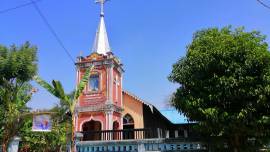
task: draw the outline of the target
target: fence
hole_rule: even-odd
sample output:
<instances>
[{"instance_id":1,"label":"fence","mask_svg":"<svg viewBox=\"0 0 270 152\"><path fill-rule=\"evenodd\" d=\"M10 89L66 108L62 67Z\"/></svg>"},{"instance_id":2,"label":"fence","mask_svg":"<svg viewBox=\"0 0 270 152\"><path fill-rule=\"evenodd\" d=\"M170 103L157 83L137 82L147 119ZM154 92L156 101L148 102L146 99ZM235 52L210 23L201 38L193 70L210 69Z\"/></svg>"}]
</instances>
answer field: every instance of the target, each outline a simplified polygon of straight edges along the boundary
<instances>
[{"instance_id":1,"label":"fence","mask_svg":"<svg viewBox=\"0 0 270 152\"><path fill-rule=\"evenodd\" d=\"M84 141L78 142L76 147L78 152L177 152L181 151L192 152L207 152L207 146L204 144L200 142L196 141L185 141L184 139L180 140L174 139L175 140L157 139L146 139L138 140L140 139L133 140L111 141Z\"/></svg>"}]
</instances>

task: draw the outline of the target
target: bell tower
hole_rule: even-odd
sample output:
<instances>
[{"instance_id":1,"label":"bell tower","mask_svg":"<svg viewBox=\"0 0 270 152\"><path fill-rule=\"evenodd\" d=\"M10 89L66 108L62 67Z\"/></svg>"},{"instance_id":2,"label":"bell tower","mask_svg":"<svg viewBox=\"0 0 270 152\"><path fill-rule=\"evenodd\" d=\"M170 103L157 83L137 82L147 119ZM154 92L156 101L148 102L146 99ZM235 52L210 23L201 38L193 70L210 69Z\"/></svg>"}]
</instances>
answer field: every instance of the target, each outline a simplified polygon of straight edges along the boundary
<instances>
[{"instance_id":1,"label":"bell tower","mask_svg":"<svg viewBox=\"0 0 270 152\"><path fill-rule=\"evenodd\" d=\"M101 5L100 22L98 28L96 32L95 40L93 46L92 53L88 56L84 57L80 56L77 59L76 67L77 71L76 78L77 84L79 83L85 71L89 66L94 65L94 68L91 72L88 83L79 99L76 109L77 114L75 122L76 124L76 131L87 131L89 130L94 131L105 130L122 129L122 112L123 108L122 93L122 76L124 71L121 63L119 59L115 56L111 50L106 29L104 18L104 5L107 0L99 0L95 1Z\"/></svg>"}]
</instances>

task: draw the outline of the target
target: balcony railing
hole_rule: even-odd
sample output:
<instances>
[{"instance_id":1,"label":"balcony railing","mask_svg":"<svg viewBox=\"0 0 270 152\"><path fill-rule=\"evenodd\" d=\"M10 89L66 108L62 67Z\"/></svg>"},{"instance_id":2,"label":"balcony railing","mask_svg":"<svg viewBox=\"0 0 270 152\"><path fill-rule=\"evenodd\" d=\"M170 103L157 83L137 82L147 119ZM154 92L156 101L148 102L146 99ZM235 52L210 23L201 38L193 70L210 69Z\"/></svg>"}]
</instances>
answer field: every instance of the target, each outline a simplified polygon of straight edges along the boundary
<instances>
[{"instance_id":1,"label":"balcony railing","mask_svg":"<svg viewBox=\"0 0 270 152\"><path fill-rule=\"evenodd\" d=\"M148 129L142 128L144 129L133 129L115 130L111 130L93 131L89 131L77 132L77 140L82 141L102 141L117 140L121 140L140 139L145 139L164 138L166 139L171 138L187 138L188 135L183 133L180 132L182 131L176 130L166 130L158 128L154 129Z\"/></svg>"},{"instance_id":2,"label":"balcony railing","mask_svg":"<svg viewBox=\"0 0 270 152\"><path fill-rule=\"evenodd\" d=\"M127 129L123 130L112 130L94 131L88 131L80 132L81 137L80 140L84 141L88 141L105 140L119 140L138 139L144 139L159 138L159 133L156 131L158 130L148 129Z\"/></svg>"}]
</instances>

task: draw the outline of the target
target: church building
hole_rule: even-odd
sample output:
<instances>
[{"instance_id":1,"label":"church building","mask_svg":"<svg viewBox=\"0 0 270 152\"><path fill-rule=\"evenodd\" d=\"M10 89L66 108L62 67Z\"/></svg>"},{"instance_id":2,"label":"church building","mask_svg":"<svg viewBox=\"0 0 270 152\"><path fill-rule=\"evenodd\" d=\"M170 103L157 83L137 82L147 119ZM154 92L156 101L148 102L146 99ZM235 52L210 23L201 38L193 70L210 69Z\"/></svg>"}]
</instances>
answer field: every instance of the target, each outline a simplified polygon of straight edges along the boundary
<instances>
[{"instance_id":1,"label":"church building","mask_svg":"<svg viewBox=\"0 0 270 152\"><path fill-rule=\"evenodd\" d=\"M117 130L121 130L153 128L162 128L171 129L175 126L165 117L161 114L159 110L152 105L144 101L137 96L123 89L123 76L124 70L123 65L118 58L114 54L110 47L104 19L104 6L105 0L99 0L101 7L100 22L97 30L93 47L91 54L85 57L79 56L77 59L76 67L77 71L76 78L77 84L79 83L87 68L94 64L94 68L91 72L88 83L79 99L78 103L76 107L77 115L75 121L76 126L75 128L76 132L100 131ZM101 137L83 135L85 140L101 139Z\"/></svg>"},{"instance_id":2,"label":"church building","mask_svg":"<svg viewBox=\"0 0 270 152\"><path fill-rule=\"evenodd\" d=\"M191 128L192 124L184 122L181 124L175 123L172 117L176 118L181 117L179 114L168 111L162 114L155 106L146 102L132 93L124 90L123 77L125 71L121 62L118 57L114 55L113 51L110 47L104 19L104 3L108 0L96 0L101 6L100 22L96 34L92 51L88 56L78 56L76 64L76 80L78 84L88 68L93 67L90 73L88 83L79 98L75 110L75 148L77 152L147 152L186 151L196 151L201 152L207 149L204 143L201 143L197 138L193 138L194 133Z\"/></svg>"}]
</instances>

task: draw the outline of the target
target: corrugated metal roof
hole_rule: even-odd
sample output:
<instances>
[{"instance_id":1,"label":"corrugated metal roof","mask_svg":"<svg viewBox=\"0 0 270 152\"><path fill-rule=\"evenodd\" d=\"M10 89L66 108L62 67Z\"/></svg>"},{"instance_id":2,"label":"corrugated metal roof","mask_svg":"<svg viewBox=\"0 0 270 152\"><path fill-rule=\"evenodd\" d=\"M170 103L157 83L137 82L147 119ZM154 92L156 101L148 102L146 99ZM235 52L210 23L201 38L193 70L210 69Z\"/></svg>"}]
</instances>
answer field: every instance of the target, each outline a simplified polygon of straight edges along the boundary
<instances>
[{"instance_id":1,"label":"corrugated metal roof","mask_svg":"<svg viewBox=\"0 0 270 152\"><path fill-rule=\"evenodd\" d=\"M188 122L188 120L184 115L179 113L177 110L173 109L168 109L164 110L160 110L161 114L163 115L169 120L173 123L176 124L186 124L191 122Z\"/></svg>"}]
</instances>

